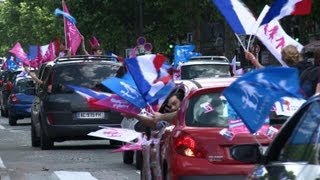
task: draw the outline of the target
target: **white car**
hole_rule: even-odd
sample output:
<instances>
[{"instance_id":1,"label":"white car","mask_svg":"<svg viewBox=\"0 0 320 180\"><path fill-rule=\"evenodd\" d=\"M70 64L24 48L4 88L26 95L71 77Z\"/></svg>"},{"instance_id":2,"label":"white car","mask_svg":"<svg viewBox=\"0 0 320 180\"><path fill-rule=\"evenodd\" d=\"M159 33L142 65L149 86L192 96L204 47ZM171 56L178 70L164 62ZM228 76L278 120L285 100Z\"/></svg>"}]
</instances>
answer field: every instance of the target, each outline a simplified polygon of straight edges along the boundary
<instances>
[{"instance_id":1,"label":"white car","mask_svg":"<svg viewBox=\"0 0 320 180\"><path fill-rule=\"evenodd\" d=\"M178 72L174 74L174 80L186 80L200 78L214 78L227 77L231 77L231 73L230 72L231 68L229 62L221 61L210 60L204 61L200 60L198 61L189 61L179 65L178 68Z\"/></svg>"}]
</instances>

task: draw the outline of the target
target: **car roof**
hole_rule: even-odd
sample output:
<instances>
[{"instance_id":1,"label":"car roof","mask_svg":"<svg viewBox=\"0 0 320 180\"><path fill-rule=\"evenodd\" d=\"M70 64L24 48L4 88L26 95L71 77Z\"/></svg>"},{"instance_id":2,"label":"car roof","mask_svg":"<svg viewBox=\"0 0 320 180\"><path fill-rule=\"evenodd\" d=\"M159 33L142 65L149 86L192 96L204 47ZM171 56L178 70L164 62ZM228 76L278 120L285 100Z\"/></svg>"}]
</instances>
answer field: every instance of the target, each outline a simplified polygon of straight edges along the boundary
<instances>
[{"instance_id":1,"label":"car roof","mask_svg":"<svg viewBox=\"0 0 320 180\"><path fill-rule=\"evenodd\" d=\"M228 58L227 58L224 56L194 56L196 57L191 57L190 60L205 60L218 61L222 61L229 62Z\"/></svg>"},{"instance_id":2,"label":"car roof","mask_svg":"<svg viewBox=\"0 0 320 180\"><path fill-rule=\"evenodd\" d=\"M181 64L181 66L197 65L202 65L204 64L211 65L209 64L214 65L229 65L229 63L227 62L221 61L209 60L205 61L201 60L196 60L198 61L189 61Z\"/></svg>"},{"instance_id":3,"label":"car roof","mask_svg":"<svg viewBox=\"0 0 320 180\"><path fill-rule=\"evenodd\" d=\"M58 64L68 64L88 62L107 62L111 64L117 64L121 65L121 63L119 62L117 62L116 58L112 56L100 56L88 55L90 56L84 55L74 55L76 56L72 56L60 57L57 58L53 61L51 61L47 63L44 64L46 65L50 65L52 66Z\"/></svg>"},{"instance_id":4,"label":"car roof","mask_svg":"<svg viewBox=\"0 0 320 180\"><path fill-rule=\"evenodd\" d=\"M220 77L218 78L201 78L189 80L176 80L175 83L177 86L181 86L182 85L189 90L195 90L203 88L214 88L227 87L237 79L237 77Z\"/></svg>"}]
</instances>

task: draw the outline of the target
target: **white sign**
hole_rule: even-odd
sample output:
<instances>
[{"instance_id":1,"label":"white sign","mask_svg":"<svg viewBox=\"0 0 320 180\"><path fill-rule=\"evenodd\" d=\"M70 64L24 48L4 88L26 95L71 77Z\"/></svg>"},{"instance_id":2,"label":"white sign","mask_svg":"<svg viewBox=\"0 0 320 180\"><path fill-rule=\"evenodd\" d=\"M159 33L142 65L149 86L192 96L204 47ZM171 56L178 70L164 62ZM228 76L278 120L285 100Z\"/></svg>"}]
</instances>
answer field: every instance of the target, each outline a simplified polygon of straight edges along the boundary
<instances>
[{"instance_id":1,"label":"white sign","mask_svg":"<svg viewBox=\"0 0 320 180\"><path fill-rule=\"evenodd\" d=\"M298 51L301 51L303 47L300 43L296 41L285 32L282 28L278 21L274 20L269 23L261 26L260 26L256 34L256 35L259 39L275 57L283 66L288 66L282 61L281 56L281 49L288 45L292 45L297 47ZM269 9L269 6L266 5L260 15L257 21L257 24L260 24L263 18Z\"/></svg>"},{"instance_id":2,"label":"white sign","mask_svg":"<svg viewBox=\"0 0 320 180\"><path fill-rule=\"evenodd\" d=\"M281 99L283 100L280 102L276 102L275 105L275 111L277 115L292 116L300 107L306 100L302 99L299 99L286 97Z\"/></svg>"},{"instance_id":3,"label":"white sign","mask_svg":"<svg viewBox=\"0 0 320 180\"><path fill-rule=\"evenodd\" d=\"M137 132L133 130L121 128L116 128L106 127L104 128L99 130L88 134L90 136L98 137L102 138L115 140L129 143L130 142L138 138L142 137L142 133Z\"/></svg>"}]
</instances>

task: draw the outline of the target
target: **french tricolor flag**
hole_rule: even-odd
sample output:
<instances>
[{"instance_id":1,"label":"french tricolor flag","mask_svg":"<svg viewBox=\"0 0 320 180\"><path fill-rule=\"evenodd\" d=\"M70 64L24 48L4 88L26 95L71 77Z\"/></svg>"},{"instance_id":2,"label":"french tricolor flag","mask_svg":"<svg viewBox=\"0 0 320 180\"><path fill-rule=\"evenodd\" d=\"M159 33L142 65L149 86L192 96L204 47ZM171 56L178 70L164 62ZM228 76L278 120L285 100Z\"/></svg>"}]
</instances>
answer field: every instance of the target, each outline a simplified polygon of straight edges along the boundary
<instances>
[{"instance_id":1,"label":"french tricolor flag","mask_svg":"<svg viewBox=\"0 0 320 180\"><path fill-rule=\"evenodd\" d=\"M234 32L234 33L239 34L244 34L242 35L249 34L254 34L253 30L256 20L250 11L244 4L241 0L212 0L213 3L218 9L221 13L226 19L228 23L231 27Z\"/></svg>"},{"instance_id":2,"label":"french tricolor flag","mask_svg":"<svg viewBox=\"0 0 320 180\"><path fill-rule=\"evenodd\" d=\"M172 79L172 77L164 67L163 65L167 58L160 54L148 54L146 55L138 56L134 58L129 58L125 60L127 67L135 82L137 87L144 98L148 103L152 103L159 99L164 97L164 96L168 95L174 86Z\"/></svg>"},{"instance_id":3,"label":"french tricolor flag","mask_svg":"<svg viewBox=\"0 0 320 180\"><path fill-rule=\"evenodd\" d=\"M291 15L306 15L310 13L311 12L312 0L276 0L271 6L271 7L262 21L261 25L266 24L273 20L278 20L286 16Z\"/></svg>"}]
</instances>

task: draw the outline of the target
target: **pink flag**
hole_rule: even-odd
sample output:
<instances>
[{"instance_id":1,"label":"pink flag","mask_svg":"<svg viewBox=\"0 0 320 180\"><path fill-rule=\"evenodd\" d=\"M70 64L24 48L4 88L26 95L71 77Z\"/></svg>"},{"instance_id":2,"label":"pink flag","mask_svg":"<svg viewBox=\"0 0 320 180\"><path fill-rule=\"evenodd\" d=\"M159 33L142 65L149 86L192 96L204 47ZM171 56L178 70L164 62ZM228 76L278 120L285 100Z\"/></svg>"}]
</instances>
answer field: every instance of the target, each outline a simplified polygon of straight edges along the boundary
<instances>
[{"instance_id":1,"label":"pink flag","mask_svg":"<svg viewBox=\"0 0 320 180\"><path fill-rule=\"evenodd\" d=\"M107 97L97 101L93 102L96 106L99 106L105 108L111 109L118 112L122 113L126 113L126 114L135 116L141 112L141 109L137 107L131 103L125 100L121 97L115 94L113 94L109 97Z\"/></svg>"},{"instance_id":2,"label":"pink flag","mask_svg":"<svg viewBox=\"0 0 320 180\"><path fill-rule=\"evenodd\" d=\"M42 46L40 47L41 57L41 63L49 62L50 61L54 60L56 56L55 53L55 46L54 42L50 42L48 45Z\"/></svg>"},{"instance_id":3,"label":"pink flag","mask_svg":"<svg viewBox=\"0 0 320 180\"><path fill-rule=\"evenodd\" d=\"M89 41L91 48L98 46L100 46L100 44L94 35L93 38L90 40Z\"/></svg>"},{"instance_id":4,"label":"pink flag","mask_svg":"<svg viewBox=\"0 0 320 180\"><path fill-rule=\"evenodd\" d=\"M22 48L20 43L18 41L15 45L9 52L13 54L18 58L22 60L23 64L28 65L30 65L30 61L28 60L27 55Z\"/></svg>"},{"instance_id":5,"label":"pink flag","mask_svg":"<svg viewBox=\"0 0 320 180\"><path fill-rule=\"evenodd\" d=\"M79 32L79 31L75 25L66 18L64 18L65 29L66 45L68 49L71 49L71 54L74 55L76 54L77 50L81 43L82 39L81 40L81 35ZM63 11L69 14L69 12L65 2L63 1L62 0Z\"/></svg>"}]
</instances>

